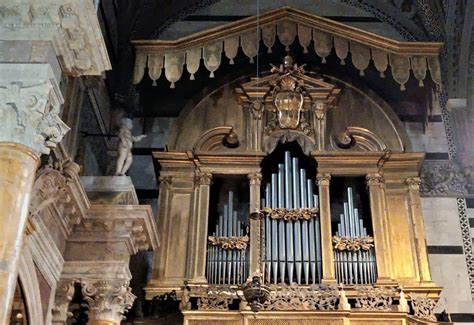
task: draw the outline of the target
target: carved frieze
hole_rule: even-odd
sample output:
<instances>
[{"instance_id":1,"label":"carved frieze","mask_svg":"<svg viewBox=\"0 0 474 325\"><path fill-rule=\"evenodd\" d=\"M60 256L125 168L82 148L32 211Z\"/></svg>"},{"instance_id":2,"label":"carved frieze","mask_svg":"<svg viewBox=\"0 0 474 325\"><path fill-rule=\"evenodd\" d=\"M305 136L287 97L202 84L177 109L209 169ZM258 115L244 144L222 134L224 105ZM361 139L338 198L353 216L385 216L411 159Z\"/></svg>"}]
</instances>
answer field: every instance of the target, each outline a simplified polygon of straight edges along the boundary
<instances>
[{"instance_id":1,"label":"carved frieze","mask_svg":"<svg viewBox=\"0 0 474 325\"><path fill-rule=\"evenodd\" d=\"M195 293L198 297L197 302L197 306L198 310L229 310L229 305L233 302L236 291L227 286L208 286L210 287L200 289Z\"/></svg>"},{"instance_id":2,"label":"carved frieze","mask_svg":"<svg viewBox=\"0 0 474 325\"><path fill-rule=\"evenodd\" d=\"M411 300L411 304L413 308L414 314L415 317L423 320L432 321L436 321L435 310L437 303L435 300L429 298L416 295L417 294L410 294Z\"/></svg>"},{"instance_id":3,"label":"carved frieze","mask_svg":"<svg viewBox=\"0 0 474 325\"><path fill-rule=\"evenodd\" d=\"M247 236L235 237L223 237L209 236L208 239L209 243L214 246L219 246L223 249L229 249L246 250L249 241L249 237Z\"/></svg>"},{"instance_id":4,"label":"carved frieze","mask_svg":"<svg viewBox=\"0 0 474 325\"><path fill-rule=\"evenodd\" d=\"M100 75L103 71L111 69L111 66L97 17L97 13L92 1L85 0L73 1L45 0L38 2L26 2L20 3L13 0L5 0L0 7L0 33L2 40L34 40L51 41L57 55L60 59L65 72L78 76L83 75Z\"/></svg>"},{"instance_id":5,"label":"carved frieze","mask_svg":"<svg viewBox=\"0 0 474 325\"><path fill-rule=\"evenodd\" d=\"M468 183L468 179L459 166L454 161L425 161L422 167L421 174L420 194L423 196L440 196L457 197L467 195L468 191L467 187Z\"/></svg>"},{"instance_id":6,"label":"carved frieze","mask_svg":"<svg viewBox=\"0 0 474 325\"><path fill-rule=\"evenodd\" d=\"M364 286L356 286L355 288L357 292L356 298L356 307L362 310L367 311L390 311L394 296L395 296L395 289L387 287L378 287L368 285Z\"/></svg>"},{"instance_id":7,"label":"carved frieze","mask_svg":"<svg viewBox=\"0 0 474 325\"><path fill-rule=\"evenodd\" d=\"M339 296L338 288L334 286L316 285L312 285L309 287L301 287L294 283L290 285L282 284L270 286L270 296L268 301L264 305L264 310L275 311L289 311L318 310L335 310Z\"/></svg>"},{"instance_id":8,"label":"carved frieze","mask_svg":"<svg viewBox=\"0 0 474 325\"><path fill-rule=\"evenodd\" d=\"M319 208L297 208L293 209L279 208L265 208L260 211L264 214L268 216L272 219L279 220L291 221L304 220L309 220L316 217L319 212Z\"/></svg>"},{"instance_id":9,"label":"carved frieze","mask_svg":"<svg viewBox=\"0 0 474 325\"><path fill-rule=\"evenodd\" d=\"M367 251L374 247L374 238L369 236L365 237L349 237L333 236L332 240L335 250L344 251L356 251L363 250Z\"/></svg>"}]
</instances>

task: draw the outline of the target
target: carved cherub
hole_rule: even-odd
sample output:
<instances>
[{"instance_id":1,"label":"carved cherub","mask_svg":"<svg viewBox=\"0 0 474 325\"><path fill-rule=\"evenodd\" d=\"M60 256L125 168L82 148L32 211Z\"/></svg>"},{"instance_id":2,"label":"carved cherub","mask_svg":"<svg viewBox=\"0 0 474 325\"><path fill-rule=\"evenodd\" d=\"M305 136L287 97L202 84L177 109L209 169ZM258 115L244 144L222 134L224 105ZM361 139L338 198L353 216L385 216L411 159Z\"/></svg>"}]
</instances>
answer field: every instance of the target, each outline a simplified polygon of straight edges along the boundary
<instances>
[{"instance_id":1,"label":"carved cherub","mask_svg":"<svg viewBox=\"0 0 474 325\"><path fill-rule=\"evenodd\" d=\"M133 143L141 140L147 136L145 135L133 136L132 132L133 124L132 120L128 118L124 118L122 121L122 126L119 131L118 137L119 137L118 151L118 155L115 175L123 176L127 172L131 165L133 160L132 153Z\"/></svg>"}]
</instances>

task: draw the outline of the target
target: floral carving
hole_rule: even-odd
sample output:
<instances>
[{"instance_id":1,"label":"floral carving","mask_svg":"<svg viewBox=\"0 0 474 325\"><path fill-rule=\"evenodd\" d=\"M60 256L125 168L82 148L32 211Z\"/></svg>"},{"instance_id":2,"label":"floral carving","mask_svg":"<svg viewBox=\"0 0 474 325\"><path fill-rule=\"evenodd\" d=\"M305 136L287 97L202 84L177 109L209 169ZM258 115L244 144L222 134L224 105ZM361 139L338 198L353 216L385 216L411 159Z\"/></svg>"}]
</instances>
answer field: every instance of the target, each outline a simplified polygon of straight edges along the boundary
<instances>
[{"instance_id":1,"label":"floral carving","mask_svg":"<svg viewBox=\"0 0 474 325\"><path fill-rule=\"evenodd\" d=\"M260 211L266 215L273 219L278 220L292 221L303 220L309 220L316 217L319 212L319 208L299 208L295 209L277 208L265 208Z\"/></svg>"},{"instance_id":2,"label":"floral carving","mask_svg":"<svg viewBox=\"0 0 474 325\"><path fill-rule=\"evenodd\" d=\"M417 294L410 294L411 298L411 302L414 312L414 317L429 321L436 321L436 317L434 313L434 310L438 302L429 298L416 295Z\"/></svg>"},{"instance_id":3,"label":"floral carving","mask_svg":"<svg viewBox=\"0 0 474 325\"><path fill-rule=\"evenodd\" d=\"M306 310L335 310L337 305L339 294L337 287L333 286L317 285L312 285L309 287L301 287L294 283L290 285L285 284L273 285L270 288L270 294L269 299L263 306L264 310L280 311L285 310L299 311Z\"/></svg>"},{"instance_id":4,"label":"floral carving","mask_svg":"<svg viewBox=\"0 0 474 325\"><path fill-rule=\"evenodd\" d=\"M199 293L198 294L197 304L198 310L229 310L229 306L233 301L235 292L230 287L226 286L210 286L205 288L203 292Z\"/></svg>"},{"instance_id":5,"label":"floral carving","mask_svg":"<svg viewBox=\"0 0 474 325\"><path fill-rule=\"evenodd\" d=\"M390 311L393 300L395 293L395 289L387 287L377 287L368 285L370 286L356 286L355 288L357 292L356 301L356 307L360 309L366 311Z\"/></svg>"},{"instance_id":6,"label":"floral carving","mask_svg":"<svg viewBox=\"0 0 474 325\"><path fill-rule=\"evenodd\" d=\"M249 241L249 237L247 236L235 237L225 237L209 236L208 239L209 243L214 246L219 246L223 249L230 249L245 250L247 247Z\"/></svg>"},{"instance_id":7,"label":"floral carving","mask_svg":"<svg viewBox=\"0 0 474 325\"><path fill-rule=\"evenodd\" d=\"M456 163L450 161L442 162L438 161L436 162L425 162L422 168L421 175L421 179L420 194L426 196L462 196L467 194L467 189L468 179L461 169Z\"/></svg>"},{"instance_id":8,"label":"floral carving","mask_svg":"<svg viewBox=\"0 0 474 325\"><path fill-rule=\"evenodd\" d=\"M374 238L369 236L361 237L349 237L333 236L332 240L334 245L334 249L341 251L356 251L363 250L367 251L374 247Z\"/></svg>"}]
</instances>

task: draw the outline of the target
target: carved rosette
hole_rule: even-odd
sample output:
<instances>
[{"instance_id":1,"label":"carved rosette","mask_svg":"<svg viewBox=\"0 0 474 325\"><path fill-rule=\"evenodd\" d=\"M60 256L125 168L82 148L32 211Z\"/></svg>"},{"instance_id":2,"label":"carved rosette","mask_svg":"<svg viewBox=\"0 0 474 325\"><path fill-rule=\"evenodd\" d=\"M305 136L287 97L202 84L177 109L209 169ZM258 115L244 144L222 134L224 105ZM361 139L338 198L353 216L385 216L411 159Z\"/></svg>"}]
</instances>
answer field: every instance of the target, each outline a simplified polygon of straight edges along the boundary
<instances>
[{"instance_id":1,"label":"carved rosette","mask_svg":"<svg viewBox=\"0 0 474 325\"><path fill-rule=\"evenodd\" d=\"M366 175L366 180L367 184L369 187L374 186L383 186L384 184L384 179L382 175L378 173L372 173Z\"/></svg>"},{"instance_id":2,"label":"carved rosette","mask_svg":"<svg viewBox=\"0 0 474 325\"><path fill-rule=\"evenodd\" d=\"M367 251L374 247L374 238L369 236L363 237L347 237L333 236L332 240L335 250L344 251L356 251L363 250Z\"/></svg>"},{"instance_id":3,"label":"carved rosette","mask_svg":"<svg viewBox=\"0 0 474 325\"><path fill-rule=\"evenodd\" d=\"M413 178L408 178L406 179L406 183L409 189L414 190L419 190L420 188L421 183L421 179L418 177L411 177Z\"/></svg>"},{"instance_id":4,"label":"carved rosette","mask_svg":"<svg viewBox=\"0 0 474 325\"><path fill-rule=\"evenodd\" d=\"M247 236L235 237L225 237L209 236L208 239L209 243L214 246L220 246L221 248L226 250L229 249L245 250L247 247L249 241L249 237Z\"/></svg>"},{"instance_id":5,"label":"carved rosette","mask_svg":"<svg viewBox=\"0 0 474 325\"><path fill-rule=\"evenodd\" d=\"M74 287L74 281L67 280L63 280L58 283L56 291L54 306L52 310L52 324L67 324L67 319L73 315L69 310L69 305L74 295L75 288Z\"/></svg>"},{"instance_id":6,"label":"carved rosette","mask_svg":"<svg viewBox=\"0 0 474 325\"><path fill-rule=\"evenodd\" d=\"M260 210L263 214L268 216L272 219L279 220L291 221L304 220L309 220L318 216L319 210L318 208L298 208L294 209L278 208L265 208Z\"/></svg>"},{"instance_id":7,"label":"carved rosette","mask_svg":"<svg viewBox=\"0 0 474 325\"><path fill-rule=\"evenodd\" d=\"M89 307L89 320L105 320L120 323L125 317L122 315L131 308L136 297L136 296L132 294L127 280L118 279L116 280L90 280L92 281L84 280L82 282L82 294Z\"/></svg>"},{"instance_id":8,"label":"carved rosette","mask_svg":"<svg viewBox=\"0 0 474 325\"><path fill-rule=\"evenodd\" d=\"M60 108L60 102L57 98L53 100L53 85L49 82L41 82L32 86L23 86L10 80L5 84L0 83L0 119L2 122L2 127L0 130L0 142L13 142L22 144L34 151L37 156L50 153L50 149L55 147L62 139L65 133L69 131L69 127L59 118ZM8 72L0 71L3 74Z\"/></svg>"}]
</instances>

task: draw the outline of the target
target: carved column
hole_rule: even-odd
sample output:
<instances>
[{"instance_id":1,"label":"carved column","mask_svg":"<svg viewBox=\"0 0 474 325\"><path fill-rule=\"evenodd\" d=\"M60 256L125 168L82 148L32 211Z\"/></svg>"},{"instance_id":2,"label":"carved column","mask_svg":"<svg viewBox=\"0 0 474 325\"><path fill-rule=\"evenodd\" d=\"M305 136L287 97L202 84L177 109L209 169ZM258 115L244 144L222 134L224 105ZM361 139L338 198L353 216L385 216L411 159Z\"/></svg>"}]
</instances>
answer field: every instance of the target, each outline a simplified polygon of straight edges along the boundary
<instances>
[{"instance_id":1,"label":"carved column","mask_svg":"<svg viewBox=\"0 0 474 325\"><path fill-rule=\"evenodd\" d=\"M153 278L159 278L163 275L159 273L164 271L164 267L162 266L164 262L164 252L167 245L168 237L164 236L168 218L167 214L169 210L169 206L170 189L172 185L172 176L159 176L159 189L157 221L157 226L158 232L162 237L160 238L161 244L159 250L155 255L155 259L154 264L159 267L154 267L154 273Z\"/></svg>"},{"instance_id":2,"label":"carved column","mask_svg":"<svg viewBox=\"0 0 474 325\"><path fill-rule=\"evenodd\" d=\"M261 219L254 219L250 218L250 255L249 276L259 271L261 272L261 263L260 258L261 254L260 250L261 228ZM259 173L254 173L248 175L250 186L250 213L251 213L260 209L260 188L262 179L262 175Z\"/></svg>"},{"instance_id":3,"label":"carved column","mask_svg":"<svg viewBox=\"0 0 474 325\"><path fill-rule=\"evenodd\" d=\"M88 305L89 309L88 314L89 320L87 324L94 325L111 325L120 324L124 318L123 314L132 307L134 299L136 298L131 292L128 279L117 279L113 280L83 280L81 284L82 286L82 294Z\"/></svg>"},{"instance_id":4,"label":"carved column","mask_svg":"<svg viewBox=\"0 0 474 325\"><path fill-rule=\"evenodd\" d=\"M56 290L55 301L54 306L52 310L52 324L57 325L66 325L68 318L72 316L72 313L69 312L69 305L74 295L75 289L73 280L63 280L58 283Z\"/></svg>"},{"instance_id":5,"label":"carved column","mask_svg":"<svg viewBox=\"0 0 474 325\"><path fill-rule=\"evenodd\" d=\"M414 231L416 246L416 250L420 279L423 282L431 282L431 276L429 268L424 227L421 203L419 192L421 181L419 177L414 177L412 178L407 178L406 183L408 190L410 209L410 213L413 225L414 225Z\"/></svg>"},{"instance_id":6,"label":"carved column","mask_svg":"<svg viewBox=\"0 0 474 325\"><path fill-rule=\"evenodd\" d=\"M315 137L317 140L317 151L324 151L325 141L326 119L327 105L323 102L318 102L313 107L314 111L313 118L314 116L315 133Z\"/></svg>"},{"instance_id":7,"label":"carved column","mask_svg":"<svg viewBox=\"0 0 474 325\"><path fill-rule=\"evenodd\" d=\"M69 128L60 120L58 116L62 99L49 64L0 64L0 118L1 122L0 135L0 282L0 325L8 322L10 310L17 279L17 267L23 240L31 193L36 170L41 155L49 153L51 147L55 147Z\"/></svg>"},{"instance_id":8,"label":"carved column","mask_svg":"<svg viewBox=\"0 0 474 325\"><path fill-rule=\"evenodd\" d=\"M190 240L189 242L192 248L191 257L193 259L191 264L192 270L190 281L192 283L207 283L205 271L206 267L207 243L209 209L210 193L210 187L212 179L212 174L208 173L199 173L196 177L195 181L195 186L197 186L197 190L195 193L197 201L197 208L194 214L195 214L191 223L192 227L191 231L191 235L194 240Z\"/></svg>"},{"instance_id":9,"label":"carved column","mask_svg":"<svg viewBox=\"0 0 474 325\"><path fill-rule=\"evenodd\" d=\"M386 219L384 187L384 180L381 174L378 173L366 174L366 179L369 190L371 212L375 246L378 278L377 283L391 282L390 264L390 249L387 236L388 234L388 229Z\"/></svg>"},{"instance_id":10,"label":"carved column","mask_svg":"<svg viewBox=\"0 0 474 325\"><path fill-rule=\"evenodd\" d=\"M321 242L322 264L323 273L322 280L323 283L336 283L334 263L334 257L332 243L331 217L330 202L330 194L329 189L331 174L317 174L317 181L319 188L319 198L321 233Z\"/></svg>"}]
</instances>

